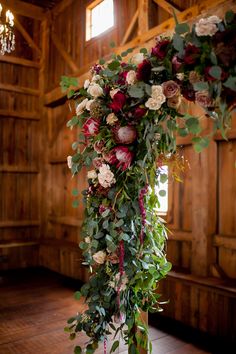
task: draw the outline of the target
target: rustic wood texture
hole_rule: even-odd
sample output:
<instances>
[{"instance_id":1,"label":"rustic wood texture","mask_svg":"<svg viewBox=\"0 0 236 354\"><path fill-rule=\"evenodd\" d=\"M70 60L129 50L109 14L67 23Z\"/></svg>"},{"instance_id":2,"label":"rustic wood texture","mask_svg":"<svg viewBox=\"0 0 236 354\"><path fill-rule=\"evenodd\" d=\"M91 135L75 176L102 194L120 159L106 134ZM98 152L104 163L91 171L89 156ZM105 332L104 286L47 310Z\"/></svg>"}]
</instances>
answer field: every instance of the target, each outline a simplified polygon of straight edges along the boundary
<instances>
[{"instance_id":1,"label":"rustic wood texture","mask_svg":"<svg viewBox=\"0 0 236 354\"><path fill-rule=\"evenodd\" d=\"M82 299L79 301L74 300L73 293L80 284L66 282L64 278L56 276L55 274L35 270L30 273L19 273L8 275L4 275L0 279L0 326L1 330L0 343L0 354L30 353L41 354L73 354L73 347L77 344L82 345L88 338L83 334L79 334L78 338L74 341L70 341L67 334L63 332L63 328L66 324L67 317L74 315L78 311L83 311L85 307ZM175 354L208 354L208 350L200 349L205 344L200 341L194 344L190 340L186 339L185 341L156 328L150 326L150 337L153 347L153 353L158 354L168 353ZM128 354L127 348L121 343L119 354ZM104 353L103 345L102 343L96 353L100 354ZM109 338L107 345L108 351L112 344L112 338Z\"/></svg>"}]
</instances>

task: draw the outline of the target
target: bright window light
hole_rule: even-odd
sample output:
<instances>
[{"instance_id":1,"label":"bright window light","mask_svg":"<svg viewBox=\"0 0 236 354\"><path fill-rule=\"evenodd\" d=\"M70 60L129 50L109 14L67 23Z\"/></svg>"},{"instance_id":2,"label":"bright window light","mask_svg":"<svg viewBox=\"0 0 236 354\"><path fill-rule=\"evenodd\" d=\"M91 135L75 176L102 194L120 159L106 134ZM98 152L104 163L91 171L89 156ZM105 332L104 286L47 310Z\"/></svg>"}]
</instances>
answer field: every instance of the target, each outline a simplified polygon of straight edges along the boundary
<instances>
[{"instance_id":1,"label":"bright window light","mask_svg":"<svg viewBox=\"0 0 236 354\"><path fill-rule=\"evenodd\" d=\"M110 28L114 25L114 7L113 0L104 0L100 2L96 1L89 6L87 8L86 20L87 24L86 33L86 40L90 40L90 39L99 35L104 32ZM96 4L95 6L93 5Z\"/></svg>"},{"instance_id":2,"label":"bright window light","mask_svg":"<svg viewBox=\"0 0 236 354\"><path fill-rule=\"evenodd\" d=\"M158 184L156 187L156 192L158 196L158 199L160 203L160 207L157 209L159 214L166 214L168 210L168 177L167 179L168 173L168 167L166 166L162 166L164 167L161 167L162 172L160 173L163 175L162 179L159 175L158 180Z\"/></svg>"}]
</instances>

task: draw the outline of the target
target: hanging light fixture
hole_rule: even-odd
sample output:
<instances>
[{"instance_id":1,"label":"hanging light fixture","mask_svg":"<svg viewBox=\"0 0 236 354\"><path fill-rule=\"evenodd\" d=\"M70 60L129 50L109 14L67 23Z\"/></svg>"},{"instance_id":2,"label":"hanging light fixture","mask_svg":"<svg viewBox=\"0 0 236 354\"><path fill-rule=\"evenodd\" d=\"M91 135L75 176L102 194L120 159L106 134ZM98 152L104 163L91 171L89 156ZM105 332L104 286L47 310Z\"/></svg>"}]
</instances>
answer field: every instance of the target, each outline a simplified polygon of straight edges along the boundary
<instances>
[{"instance_id":1,"label":"hanging light fixture","mask_svg":"<svg viewBox=\"0 0 236 354\"><path fill-rule=\"evenodd\" d=\"M4 15L2 6L0 2L0 54L3 55L7 52L8 53L14 51L15 47L15 37L13 29L14 29L14 16L10 10L7 10Z\"/></svg>"}]
</instances>

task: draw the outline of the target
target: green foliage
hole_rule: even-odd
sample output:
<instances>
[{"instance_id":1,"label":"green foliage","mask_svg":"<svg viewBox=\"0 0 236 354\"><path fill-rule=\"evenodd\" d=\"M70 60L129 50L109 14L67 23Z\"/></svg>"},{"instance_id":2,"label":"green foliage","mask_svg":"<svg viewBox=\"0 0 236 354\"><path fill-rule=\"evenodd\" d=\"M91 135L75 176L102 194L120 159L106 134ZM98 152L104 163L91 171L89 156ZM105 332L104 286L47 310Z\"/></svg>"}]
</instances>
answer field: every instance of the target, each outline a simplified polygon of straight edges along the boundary
<instances>
[{"instance_id":1,"label":"green foliage","mask_svg":"<svg viewBox=\"0 0 236 354\"><path fill-rule=\"evenodd\" d=\"M71 86L76 86L76 87L78 86L78 82L77 78L73 78L65 76L61 76L60 87L61 85L61 90L64 92L68 90Z\"/></svg>"}]
</instances>

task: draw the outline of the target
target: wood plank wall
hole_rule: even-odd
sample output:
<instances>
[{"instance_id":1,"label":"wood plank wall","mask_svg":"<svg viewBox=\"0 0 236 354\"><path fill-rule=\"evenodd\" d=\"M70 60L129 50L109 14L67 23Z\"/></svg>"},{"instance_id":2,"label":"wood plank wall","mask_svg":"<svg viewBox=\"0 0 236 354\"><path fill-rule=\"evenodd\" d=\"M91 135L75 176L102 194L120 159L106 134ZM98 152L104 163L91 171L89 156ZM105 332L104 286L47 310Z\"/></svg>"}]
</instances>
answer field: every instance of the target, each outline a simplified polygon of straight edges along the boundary
<instances>
[{"instance_id":1,"label":"wood plank wall","mask_svg":"<svg viewBox=\"0 0 236 354\"><path fill-rule=\"evenodd\" d=\"M16 51L10 56L0 56L0 181L0 270L5 269L38 265L38 243L40 235L40 159L41 152L39 88L39 58L25 40L20 31L16 30ZM23 26L39 46L39 40L33 33L39 33L40 22L23 16L18 16L17 19Z\"/></svg>"}]
</instances>

